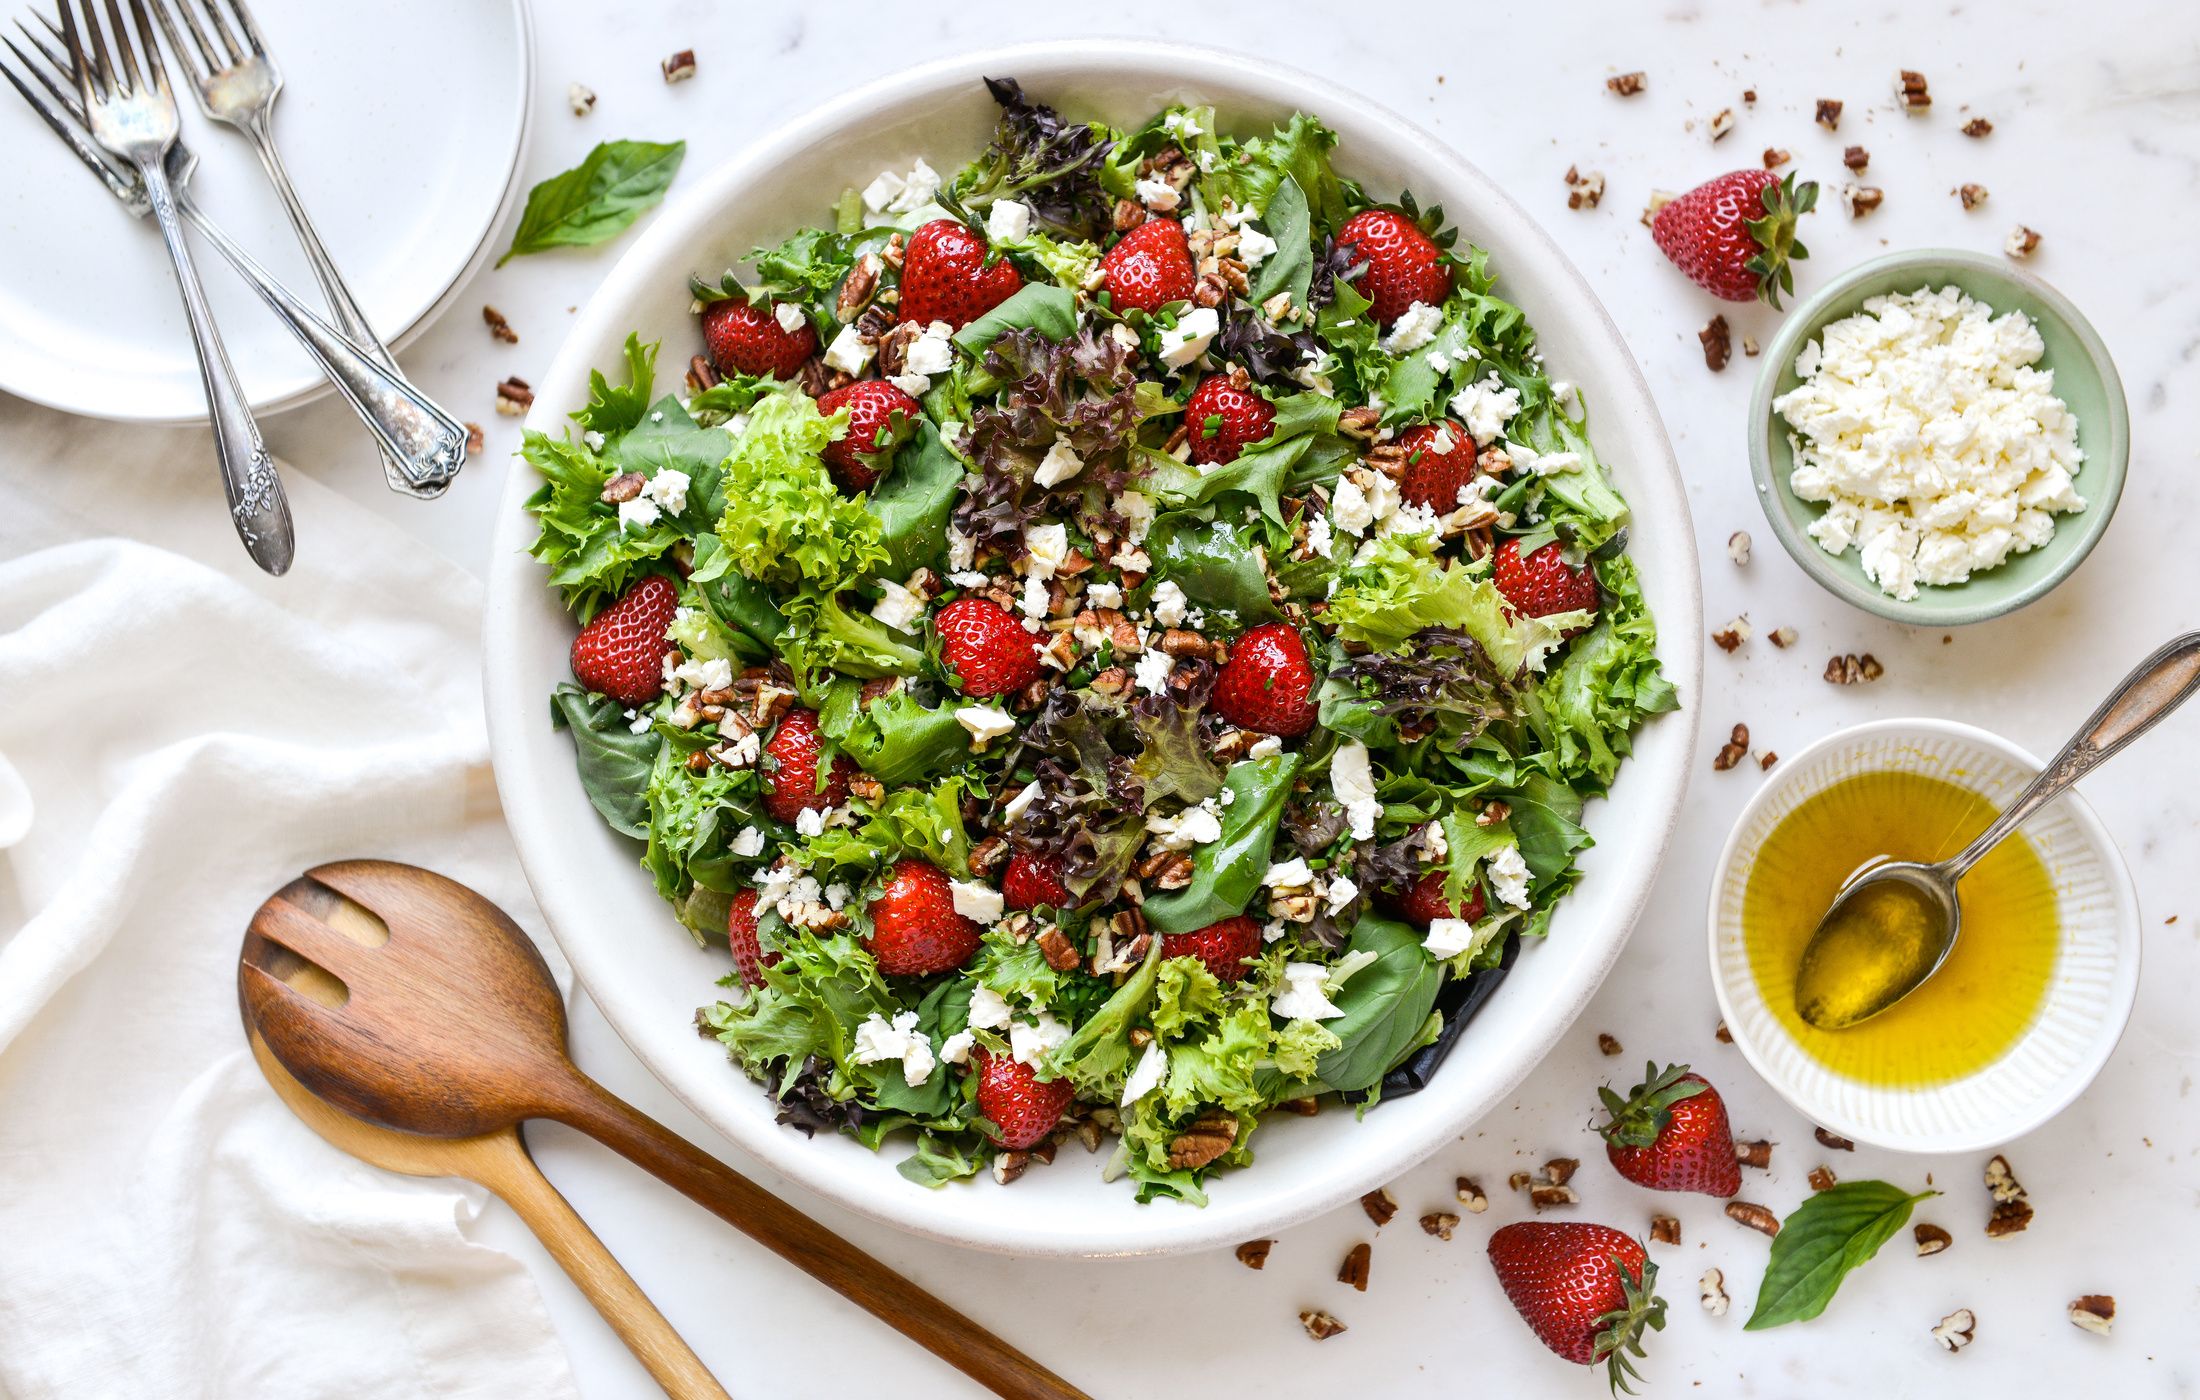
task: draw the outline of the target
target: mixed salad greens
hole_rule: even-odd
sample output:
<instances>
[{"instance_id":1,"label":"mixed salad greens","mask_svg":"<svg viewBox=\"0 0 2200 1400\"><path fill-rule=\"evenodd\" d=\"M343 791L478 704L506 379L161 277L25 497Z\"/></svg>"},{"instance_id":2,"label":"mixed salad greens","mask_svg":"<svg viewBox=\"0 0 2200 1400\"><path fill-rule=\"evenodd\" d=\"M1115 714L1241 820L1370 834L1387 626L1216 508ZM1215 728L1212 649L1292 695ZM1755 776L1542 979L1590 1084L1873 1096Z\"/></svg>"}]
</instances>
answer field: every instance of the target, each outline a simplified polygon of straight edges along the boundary
<instances>
[{"instance_id":1,"label":"mixed salad greens","mask_svg":"<svg viewBox=\"0 0 2200 1400\"><path fill-rule=\"evenodd\" d=\"M726 995L697 1018L798 1126L904 1145L903 1175L926 1185L1023 1164L1049 1139L1115 1140L1107 1167L1139 1193L1202 1202L1208 1175L1249 1161L1262 1114L1336 1095L1364 1110L1462 1014L1462 990L1536 938L1577 878L1584 802L1610 785L1641 719L1676 707L1625 542L1626 508L1591 446L1579 397L1545 374L1525 312L1498 296L1490 262L1405 195L1382 205L1333 165L1334 135L1312 116L1234 137L1208 106L1173 106L1132 130L1068 120L1000 79L994 142L950 179L923 162L840 197L831 221L752 254L753 275L695 283L707 343L683 388L661 384L657 348L629 339L623 373L597 376L568 436L527 435L542 563L584 630L552 717L573 735L584 787L697 940L732 948ZM639 630L641 684L603 666Z\"/></svg>"}]
</instances>

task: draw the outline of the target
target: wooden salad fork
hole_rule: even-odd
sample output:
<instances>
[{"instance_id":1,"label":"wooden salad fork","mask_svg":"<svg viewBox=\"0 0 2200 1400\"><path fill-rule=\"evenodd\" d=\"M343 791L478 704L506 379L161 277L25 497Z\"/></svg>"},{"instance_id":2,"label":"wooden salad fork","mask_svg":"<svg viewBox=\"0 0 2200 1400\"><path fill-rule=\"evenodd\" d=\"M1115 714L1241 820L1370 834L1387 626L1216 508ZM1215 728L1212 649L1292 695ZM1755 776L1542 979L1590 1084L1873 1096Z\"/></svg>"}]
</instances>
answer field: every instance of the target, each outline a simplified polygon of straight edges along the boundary
<instances>
[{"instance_id":1,"label":"wooden salad fork","mask_svg":"<svg viewBox=\"0 0 2200 1400\"><path fill-rule=\"evenodd\" d=\"M472 1138L509 1131L531 1117L561 1121L609 1146L995 1392L1013 1400L1085 1400L1085 1394L949 1306L603 1089L571 1063L563 1004L549 970L523 931L481 895L430 871L390 862L363 860L319 866L271 897L253 916L239 962L239 995L244 1017L277 1060L313 1094L348 1113L385 1127L438 1138ZM320 970L318 979L300 979L285 953Z\"/></svg>"},{"instance_id":2,"label":"wooden salad fork","mask_svg":"<svg viewBox=\"0 0 2200 1400\"><path fill-rule=\"evenodd\" d=\"M253 1055L275 1092L299 1118L330 1144L378 1168L410 1176L464 1178L485 1186L514 1210L672 1400L731 1400L705 1366L534 1163L515 1128L471 1138L431 1138L380 1127L343 1112L317 1098L276 1060L257 1033L249 1034ZM311 964L299 963L292 980L327 980Z\"/></svg>"}]
</instances>

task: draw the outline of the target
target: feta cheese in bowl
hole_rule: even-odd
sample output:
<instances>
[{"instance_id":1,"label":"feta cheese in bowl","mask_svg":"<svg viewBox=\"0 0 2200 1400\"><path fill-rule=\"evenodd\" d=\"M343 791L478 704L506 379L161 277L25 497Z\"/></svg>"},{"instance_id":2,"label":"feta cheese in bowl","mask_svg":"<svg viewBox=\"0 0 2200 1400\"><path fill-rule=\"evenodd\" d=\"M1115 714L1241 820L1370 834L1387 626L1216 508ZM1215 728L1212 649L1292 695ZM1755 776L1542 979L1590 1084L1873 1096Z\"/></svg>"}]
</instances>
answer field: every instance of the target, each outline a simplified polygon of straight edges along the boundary
<instances>
[{"instance_id":1,"label":"feta cheese in bowl","mask_svg":"<svg viewBox=\"0 0 2200 1400\"><path fill-rule=\"evenodd\" d=\"M1748 422L1752 470L1769 522L1791 555L1824 587L1867 611L1917 625L1958 625L2002 615L2041 597L2075 569L2106 527L2120 493L2128 452L2128 419L2120 381L2103 343L2075 307L2051 288L1999 259L1952 250L1920 250L1874 260L1845 273L1798 308L1767 351Z\"/></svg>"}]
</instances>

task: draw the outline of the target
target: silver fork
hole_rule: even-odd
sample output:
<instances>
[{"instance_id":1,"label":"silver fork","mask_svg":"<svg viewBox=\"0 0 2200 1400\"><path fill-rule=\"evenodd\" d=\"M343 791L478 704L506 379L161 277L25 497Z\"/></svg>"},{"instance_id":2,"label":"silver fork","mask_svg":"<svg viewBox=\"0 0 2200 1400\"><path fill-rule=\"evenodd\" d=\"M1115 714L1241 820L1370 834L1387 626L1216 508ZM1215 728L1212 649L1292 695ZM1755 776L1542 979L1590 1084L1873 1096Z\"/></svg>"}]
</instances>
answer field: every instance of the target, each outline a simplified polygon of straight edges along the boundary
<instances>
[{"instance_id":1,"label":"silver fork","mask_svg":"<svg viewBox=\"0 0 2200 1400\"><path fill-rule=\"evenodd\" d=\"M179 137L165 162L179 211L222 254L294 334L375 437L384 460L417 463L416 470L390 477L391 488L424 500L443 494L462 462L466 429L395 371L374 360L277 283L199 210L187 187L197 159ZM0 71L51 128L133 214L143 218L152 211L146 188L134 171L103 152L81 132L88 124L80 99L52 75L73 83L73 66L65 53L19 22L18 28L52 74L10 39L0 39L47 95L44 99L3 62ZM57 44L64 41L59 27L39 17Z\"/></svg>"},{"instance_id":2,"label":"silver fork","mask_svg":"<svg viewBox=\"0 0 2200 1400\"><path fill-rule=\"evenodd\" d=\"M293 526L284 492L218 334L187 245L166 162L177 140L179 120L141 0L130 2L146 52L143 72L115 0L105 0L116 40L111 54L93 0L80 0L88 49L68 0L61 7L63 37L90 132L103 148L136 168L169 253L192 332L226 494L234 526L252 559L269 574L284 574L294 558Z\"/></svg>"},{"instance_id":3,"label":"silver fork","mask_svg":"<svg viewBox=\"0 0 2200 1400\"><path fill-rule=\"evenodd\" d=\"M347 337L394 374L398 365L352 296L291 183L273 136L272 115L283 81L244 0L228 0L236 22L235 33L223 16L219 0L196 0L206 23L193 14L193 0L153 0L152 8L176 58L194 80L193 90L206 117L231 125L248 137L287 213L337 326ZM432 462L384 453L384 468L394 489L407 489L401 484L445 486L463 462L464 429L459 429L447 452Z\"/></svg>"}]
</instances>

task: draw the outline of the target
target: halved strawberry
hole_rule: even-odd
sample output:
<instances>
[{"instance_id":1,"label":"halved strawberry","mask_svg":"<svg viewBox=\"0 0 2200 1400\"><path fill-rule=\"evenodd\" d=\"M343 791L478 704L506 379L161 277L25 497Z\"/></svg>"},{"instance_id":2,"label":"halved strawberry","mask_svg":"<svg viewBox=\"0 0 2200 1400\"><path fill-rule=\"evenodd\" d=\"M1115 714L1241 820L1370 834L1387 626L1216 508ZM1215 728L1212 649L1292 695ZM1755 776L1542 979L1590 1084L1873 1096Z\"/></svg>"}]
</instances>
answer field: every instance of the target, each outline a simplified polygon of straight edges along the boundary
<instances>
[{"instance_id":1,"label":"halved strawberry","mask_svg":"<svg viewBox=\"0 0 2200 1400\"><path fill-rule=\"evenodd\" d=\"M866 908L873 927L865 944L883 973L894 976L925 976L963 967L978 949L982 930L977 923L956 911L950 879L940 868L920 858L905 857L895 861L880 892Z\"/></svg>"},{"instance_id":2,"label":"halved strawberry","mask_svg":"<svg viewBox=\"0 0 2200 1400\"><path fill-rule=\"evenodd\" d=\"M1259 925L1251 917L1241 914L1183 933L1164 935L1160 951L1163 958L1196 957L1218 979L1226 983L1238 982L1246 973L1245 960L1258 952L1262 942Z\"/></svg>"},{"instance_id":3,"label":"halved strawberry","mask_svg":"<svg viewBox=\"0 0 2200 1400\"><path fill-rule=\"evenodd\" d=\"M1474 438L1460 425L1448 420L1442 423L1415 425L1399 435L1396 444L1405 451L1407 464L1400 485L1400 497L1406 504L1423 506L1443 516L1460 507L1462 490L1476 477L1478 452Z\"/></svg>"},{"instance_id":4,"label":"halved strawberry","mask_svg":"<svg viewBox=\"0 0 2200 1400\"><path fill-rule=\"evenodd\" d=\"M1051 859L1017 851L1011 857L1002 876L1002 890L1007 907L1014 910L1028 910L1044 905L1060 909L1071 905L1071 893L1061 880L1056 863Z\"/></svg>"},{"instance_id":5,"label":"halved strawberry","mask_svg":"<svg viewBox=\"0 0 2200 1400\"><path fill-rule=\"evenodd\" d=\"M1250 385L1238 385L1227 374L1215 374L1203 379L1187 400L1185 415L1190 459L1196 464L1211 465L1232 462L1247 445L1269 437L1275 420L1275 407Z\"/></svg>"},{"instance_id":6,"label":"halved strawberry","mask_svg":"<svg viewBox=\"0 0 2200 1400\"><path fill-rule=\"evenodd\" d=\"M989 599L967 595L938 610L931 620L942 662L953 674L962 692L974 698L987 698L1019 691L1040 677L1039 642L1018 619Z\"/></svg>"},{"instance_id":7,"label":"halved strawberry","mask_svg":"<svg viewBox=\"0 0 2200 1400\"><path fill-rule=\"evenodd\" d=\"M1181 224L1173 218L1153 219L1127 232L1099 264L1114 307L1118 312L1134 308L1153 313L1168 303L1190 299L1198 279Z\"/></svg>"},{"instance_id":8,"label":"halved strawberry","mask_svg":"<svg viewBox=\"0 0 2200 1400\"><path fill-rule=\"evenodd\" d=\"M1417 302L1437 307L1448 298L1452 288L1452 273L1435 241L1408 214L1392 209L1369 209L1348 219L1336 234L1337 246L1352 249L1356 260L1365 262L1367 268L1354 285L1360 294L1372 302L1371 312L1381 324L1388 326Z\"/></svg>"},{"instance_id":9,"label":"halved strawberry","mask_svg":"<svg viewBox=\"0 0 2200 1400\"><path fill-rule=\"evenodd\" d=\"M670 578L651 574L632 583L615 603L598 613L576 637L568 654L572 673L582 685L633 708L655 699L664 690L663 658L674 645L665 635L677 608L679 588Z\"/></svg>"},{"instance_id":10,"label":"halved strawberry","mask_svg":"<svg viewBox=\"0 0 2200 1400\"><path fill-rule=\"evenodd\" d=\"M805 708L789 709L762 750L766 809L781 822L794 822L805 809L823 810L847 802L850 780L861 770L847 755L836 754L824 785L818 784L818 765L825 746L816 711Z\"/></svg>"},{"instance_id":11,"label":"halved strawberry","mask_svg":"<svg viewBox=\"0 0 2200 1400\"><path fill-rule=\"evenodd\" d=\"M1021 276L1005 257L988 264L989 248L976 233L953 219L936 219L918 228L908 239L900 281L899 321L923 325L942 320L957 329L994 308L1023 287Z\"/></svg>"},{"instance_id":12,"label":"halved strawberry","mask_svg":"<svg viewBox=\"0 0 2200 1400\"><path fill-rule=\"evenodd\" d=\"M1579 610L1594 612L1599 604L1596 576L1588 567L1575 568L1566 562L1562 545L1554 541L1522 556L1517 539L1506 539L1494 553L1492 582L1509 605L1520 615L1538 617Z\"/></svg>"},{"instance_id":13,"label":"halved strawberry","mask_svg":"<svg viewBox=\"0 0 2200 1400\"><path fill-rule=\"evenodd\" d=\"M829 416L845 407L850 415L847 434L827 445L822 455L835 482L846 492L868 491L891 465L895 451L913 433L921 412L919 403L902 389L883 379L860 380L822 394L815 400L819 414Z\"/></svg>"},{"instance_id":14,"label":"halved strawberry","mask_svg":"<svg viewBox=\"0 0 2200 1400\"><path fill-rule=\"evenodd\" d=\"M1214 710L1237 727L1284 738L1305 734L1312 726L1319 710L1313 694L1317 680L1301 636L1289 623L1267 623L1245 632L1230 648L1229 659L1221 669L1210 702Z\"/></svg>"},{"instance_id":15,"label":"halved strawberry","mask_svg":"<svg viewBox=\"0 0 2200 1400\"><path fill-rule=\"evenodd\" d=\"M778 305L767 301L751 301L735 296L708 301L701 314L701 328L711 360L722 373L791 378L817 350L817 335L806 317L797 312L781 322Z\"/></svg>"},{"instance_id":16,"label":"halved strawberry","mask_svg":"<svg viewBox=\"0 0 2200 1400\"><path fill-rule=\"evenodd\" d=\"M972 1063L979 1080L975 1099L980 1113L996 1127L987 1135L1006 1149L1020 1151L1039 1145L1055 1130L1075 1093L1069 1080L1040 1081L1035 1069L1009 1057L993 1055L981 1046L972 1050Z\"/></svg>"}]
</instances>

